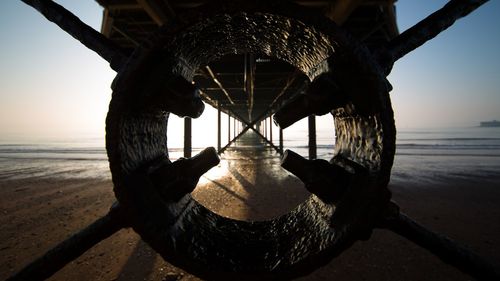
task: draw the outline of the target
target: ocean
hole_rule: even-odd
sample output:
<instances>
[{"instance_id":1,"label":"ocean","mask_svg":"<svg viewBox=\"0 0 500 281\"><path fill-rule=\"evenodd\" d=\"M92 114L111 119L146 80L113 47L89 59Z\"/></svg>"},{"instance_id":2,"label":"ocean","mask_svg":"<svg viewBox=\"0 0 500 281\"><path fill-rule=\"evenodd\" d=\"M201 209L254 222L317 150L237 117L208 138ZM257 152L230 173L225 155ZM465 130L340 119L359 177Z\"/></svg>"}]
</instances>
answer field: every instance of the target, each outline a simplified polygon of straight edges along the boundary
<instances>
[{"instance_id":1,"label":"ocean","mask_svg":"<svg viewBox=\"0 0 500 281\"><path fill-rule=\"evenodd\" d=\"M409 182L427 183L431 184L461 181L486 182L494 181L500 186L499 178L500 174L500 128L467 127L467 128L427 129L402 129L398 131L397 138L396 155L392 171L391 182L403 184Z\"/></svg>"},{"instance_id":2,"label":"ocean","mask_svg":"<svg viewBox=\"0 0 500 281\"><path fill-rule=\"evenodd\" d=\"M467 127L463 128L429 129L399 129L397 136L397 147L391 182L401 184L411 182L428 183L445 182L449 180L470 180L481 181L498 180L500 173L500 128ZM29 178L87 178L110 179L110 173L103 138L87 136L64 138L41 138L37 139L19 138L0 138L0 180L5 180ZM297 130L289 132L284 130L284 148L292 150L304 156L308 154L306 130ZM318 158L329 159L333 156L334 142L333 130L317 130ZM169 153L172 160L182 156L183 147L169 147ZM205 147L200 146L193 148L193 155ZM206 146L214 146L214 143L207 141ZM277 145L277 131L273 140Z\"/></svg>"}]
</instances>

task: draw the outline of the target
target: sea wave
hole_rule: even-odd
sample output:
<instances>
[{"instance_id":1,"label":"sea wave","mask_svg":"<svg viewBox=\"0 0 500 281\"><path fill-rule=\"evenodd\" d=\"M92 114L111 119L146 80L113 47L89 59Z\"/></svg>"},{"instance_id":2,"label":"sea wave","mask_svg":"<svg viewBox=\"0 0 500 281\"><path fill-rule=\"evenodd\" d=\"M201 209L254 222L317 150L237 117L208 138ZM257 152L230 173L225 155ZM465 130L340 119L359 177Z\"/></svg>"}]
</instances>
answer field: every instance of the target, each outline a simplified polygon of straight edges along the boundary
<instances>
[{"instance_id":1,"label":"sea wave","mask_svg":"<svg viewBox=\"0 0 500 281\"><path fill-rule=\"evenodd\" d=\"M442 150L440 149L461 150L478 150L476 149L485 150L500 150L500 144L485 144L487 145L479 144L427 144L409 143L406 144L397 144L396 147L402 149L407 149L405 148L414 149L423 149L427 150L431 149L435 149Z\"/></svg>"},{"instance_id":2,"label":"sea wave","mask_svg":"<svg viewBox=\"0 0 500 281\"><path fill-rule=\"evenodd\" d=\"M401 140L406 141L480 141L487 140L496 141L500 141L500 138L488 137L482 137L478 138L474 137L461 137L457 138L455 137L453 138L401 138Z\"/></svg>"},{"instance_id":3,"label":"sea wave","mask_svg":"<svg viewBox=\"0 0 500 281\"><path fill-rule=\"evenodd\" d=\"M68 154L80 153L91 154L105 154L107 150L103 149L80 149L82 148L74 149L70 149L66 148L62 149L52 149L54 148L46 149L19 148L11 149L4 149L0 148L0 153L4 153L8 154L9 153L13 154L20 153L47 153Z\"/></svg>"},{"instance_id":4,"label":"sea wave","mask_svg":"<svg viewBox=\"0 0 500 281\"><path fill-rule=\"evenodd\" d=\"M488 175L492 173L498 173L500 165L500 131L471 129L464 133L448 132L427 132L419 131L398 133L395 164L392 175L400 175L402 180L406 179L407 175L413 175L417 179L434 173L451 174L459 171L465 173L474 173L478 176ZM108 159L104 144L100 141L89 139L79 139L78 141L64 140L41 143L31 143L27 141L14 142L10 141L0 141L0 179L8 179L38 177L77 178L110 178ZM284 141L284 148L293 150L306 158L309 154L307 133L303 133L292 136L287 136ZM317 137L317 152L318 158L329 159L333 158L335 147L334 139ZM183 147L172 146L167 148L172 161L183 156ZM198 144L192 150L192 156L205 148ZM207 140L207 146L215 146ZM277 139L273 144L278 145Z\"/></svg>"}]
</instances>

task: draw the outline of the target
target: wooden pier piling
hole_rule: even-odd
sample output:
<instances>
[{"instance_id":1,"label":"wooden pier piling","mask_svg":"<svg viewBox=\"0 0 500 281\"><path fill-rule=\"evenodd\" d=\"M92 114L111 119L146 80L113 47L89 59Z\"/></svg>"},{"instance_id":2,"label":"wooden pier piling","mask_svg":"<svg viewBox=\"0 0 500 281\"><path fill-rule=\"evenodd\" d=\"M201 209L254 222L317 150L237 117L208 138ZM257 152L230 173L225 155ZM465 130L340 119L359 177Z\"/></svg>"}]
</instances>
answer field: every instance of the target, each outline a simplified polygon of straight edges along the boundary
<instances>
[{"instance_id":1,"label":"wooden pier piling","mask_svg":"<svg viewBox=\"0 0 500 281\"><path fill-rule=\"evenodd\" d=\"M217 126L217 151L220 151L221 149L221 107L220 102L217 106L218 111Z\"/></svg>"},{"instance_id":2,"label":"wooden pier piling","mask_svg":"<svg viewBox=\"0 0 500 281\"><path fill-rule=\"evenodd\" d=\"M192 119L188 117L187 117L185 118L184 119L184 157L187 157L185 158L191 157L192 149Z\"/></svg>"},{"instance_id":3,"label":"wooden pier piling","mask_svg":"<svg viewBox=\"0 0 500 281\"><path fill-rule=\"evenodd\" d=\"M309 151L309 158L310 160L315 159L317 158L317 154L316 135L316 127L315 116L311 114L308 118L308 129L309 133L308 137L309 139L308 143Z\"/></svg>"}]
</instances>

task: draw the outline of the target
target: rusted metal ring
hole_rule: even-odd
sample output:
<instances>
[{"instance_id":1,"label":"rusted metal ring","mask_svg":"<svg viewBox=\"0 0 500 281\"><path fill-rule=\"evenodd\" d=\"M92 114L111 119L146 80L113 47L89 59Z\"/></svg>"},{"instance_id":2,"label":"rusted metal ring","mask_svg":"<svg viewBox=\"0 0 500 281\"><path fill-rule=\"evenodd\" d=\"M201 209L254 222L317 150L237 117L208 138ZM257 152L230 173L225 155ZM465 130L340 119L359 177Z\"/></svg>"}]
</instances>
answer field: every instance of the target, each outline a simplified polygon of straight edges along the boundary
<instances>
[{"instance_id":1,"label":"rusted metal ring","mask_svg":"<svg viewBox=\"0 0 500 281\"><path fill-rule=\"evenodd\" d=\"M391 197L387 189L394 153L395 133L392 109L384 77L366 49L352 40L333 24L325 20L316 26L275 14L253 12L221 15L199 22L176 36L169 42L158 41L151 46L139 47L115 80L113 96L106 121L106 145L117 199L128 211L133 229L167 261L203 278L220 280L244 274L250 279L286 279L307 274L330 260L373 229L376 219ZM337 139L334 161L349 158L369 169L369 179L349 190L335 208L312 196L294 210L276 219L256 222L237 221L219 216L196 202L189 194L176 203L162 201L143 168L159 157L168 157L166 132L168 113L157 107L151 107L141 101L150 97L142 91L149 81L143 71L163 72L166 76L178 74L190 81L196 69L228 53L240 53L247 51L265 54L288 62L312 78L328 70L337 70L349 80L358 79L357 83L348 83L352 88L352 103L333 112ZM150 69L151 65L157 66L161 60L161 67ZM369 106L368 111L358 109Z\"/></svg>"}]
</instances>

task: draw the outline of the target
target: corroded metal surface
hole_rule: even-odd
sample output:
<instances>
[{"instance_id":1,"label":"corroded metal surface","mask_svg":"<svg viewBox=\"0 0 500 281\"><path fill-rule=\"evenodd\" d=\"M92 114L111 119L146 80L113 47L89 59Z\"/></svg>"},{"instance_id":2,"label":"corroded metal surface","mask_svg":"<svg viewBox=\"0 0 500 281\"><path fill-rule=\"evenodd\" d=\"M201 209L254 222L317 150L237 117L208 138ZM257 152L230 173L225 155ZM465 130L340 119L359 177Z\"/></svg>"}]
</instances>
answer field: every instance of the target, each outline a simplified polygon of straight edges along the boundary
<instances>
[{"instance_id":1,"label":"corroded metal surface","mask_svg":"<svg viewBox=\"0 0 500 281\"><path fill-rule=\"evenodd\" d=\"M178 68L187 79L192 78L194 71L210 62L215 61L227 54L233 54L247 52L253 52L270 56L280 59L294 66L312 79L318 74L318 68L324 67L324 61L334 53L333 44L326 35L310 27L299 21L281 16L262 13L238 13L234 15L221 15L204 20L178 35L171 43L165 48L180 58Z\"/></svg>"},{"instance_id":2,"label":"corroded metal surface","mask_svg":"<svg viewBox=\"0 0 500 281\"><path fill-rule=\"evenodd\" d=\"M324 202L328 204L334 204L339 201L340 201L346 190L348 189L353 177L361 177L366 176L364 172L356 174L354 167L349 167L352 171L334 164L322 159L307 160L296 153L292 151L287 150L284 154L281 165L282 167L296 176L304 183L307 190L317 196Z\"/></svg>"},{"instance_id":3,"label":"corroded metal surface","mask_svg":"<svg viewBox=\"0 0 500 281\"><path fill-rule=\"evenodd\" d=\"M129 210L133 228L157 251L167 260L200 276L211 279L230 278L235 274L246 274L249 279L256 278L285 279L306 274L331 259L358 239L365 238L373 226L371 221L380 214L381 207L389 201L390 195L386 187L392 162L393 151L388 151L385 156L382 150L394 147L394 126L384 78L376 75L378 69L370 69L371 65L366 63L370 53L351 42L333 23L327 28L314 28L292 18L262 13L238 13L231 15L226 14L204 20L194 25L165 43L159 42L151 48L167 53L164 57L174 58L169 73L180 74L189 80L196 69L226 54L251 51L279 58L295 66L311 78L336 67L336 52L354 59L349 73L356 72L364 74L357 81L369 80L364 87L356 87L352 95L356 96L362 93L372 103L368 106L360 105L362 116L356 109L358 101L354 98L345 114L345 118L351 118L355 128L337 127L337 135L350 135L351 138L339 138L338 142L346 142L342 147L342 156L349 158L352 153L362 165L367 165L369 176L346 193L347 203L339 202L337 209L313 196L288 214L274 220L259 222L248 222L233 220L214 214L187 195L177 202L167 202L160 199L149 177L139 169L153 160L167 154L166 139L166 118L158 112L141 110L128 101L146 96L126 86L129 82L122 78L116 81L114 94L107 120L107 145L117 198ZM157 55L153 51L146 56L136 51L137 60L155 60L147 57ZM373 120L379 125L374 129L366 128L374 123L366 120ZM127 64L133 66L139 64L132 59ZM351 146L352 138L360 141ZM354 70L360 64L363 68Z\"/></svg>"}]
</instances>

